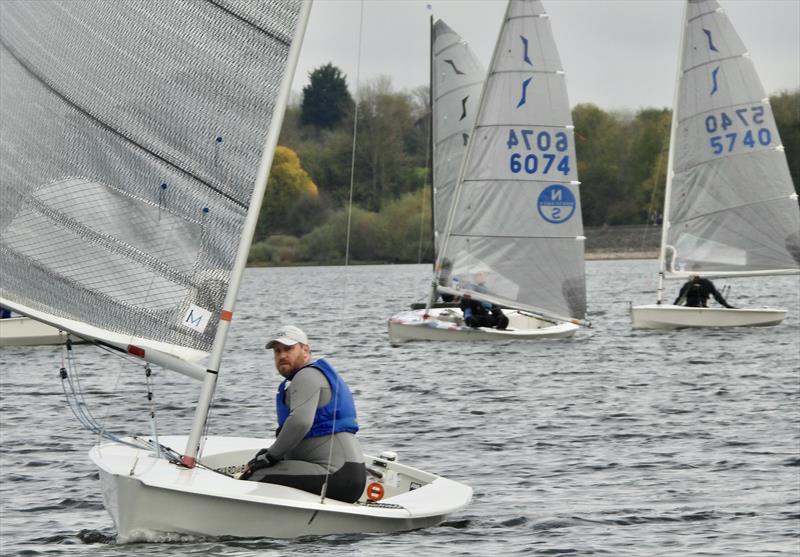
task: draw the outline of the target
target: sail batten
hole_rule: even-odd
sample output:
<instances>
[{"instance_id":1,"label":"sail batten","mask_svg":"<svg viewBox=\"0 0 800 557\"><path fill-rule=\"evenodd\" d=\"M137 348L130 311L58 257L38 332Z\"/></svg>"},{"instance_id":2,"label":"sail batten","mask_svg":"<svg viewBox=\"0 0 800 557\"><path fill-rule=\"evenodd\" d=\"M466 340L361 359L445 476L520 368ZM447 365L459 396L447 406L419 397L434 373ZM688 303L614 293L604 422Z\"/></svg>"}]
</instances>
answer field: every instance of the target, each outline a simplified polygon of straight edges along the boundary
<instances>
[{"instance_id":1,"label":"sail batten","mask_svg":"<svg viewBox=\"0 0 800 557\"><path fill-rule=\"evenodd\" d=\"M788 199L792 200L796 200L797 198L796 194L789 194L780 197L776 197L768 199L762 199L736 206L732 206L722 209L692 216L693 217L683 220L673 220L671 224L676 225L690 222L694 220L707 218L719 213L726 211L740 209L757 206L757 205L781 201Z\"/></svg>"},{"instance_id":2,"label":"sail batten","mask_svg":"<svg viewBox=\"0 0 800 557\"><path fill-rule=\"evenodd\" d=\"M732 60L739 58L744 59L749 59L749 53L745 53L724 57L715 58L714 60L707 61L699 64L695 66L688 67L683 69L682 73L686 74L694 70L697 70L710 65L721 62L725 61ZM716 107L716 109L722 108L724 107Z\"/></svg>"}]
</instances>

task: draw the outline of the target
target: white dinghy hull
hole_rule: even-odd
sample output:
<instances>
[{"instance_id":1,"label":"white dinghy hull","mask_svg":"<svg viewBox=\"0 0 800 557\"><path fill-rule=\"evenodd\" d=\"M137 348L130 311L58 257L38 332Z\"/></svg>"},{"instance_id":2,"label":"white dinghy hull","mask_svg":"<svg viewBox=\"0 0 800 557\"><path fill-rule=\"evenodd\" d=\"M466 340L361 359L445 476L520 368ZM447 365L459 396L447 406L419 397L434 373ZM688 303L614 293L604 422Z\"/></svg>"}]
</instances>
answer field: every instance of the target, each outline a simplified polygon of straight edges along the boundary
<instances>
[{"instance_id":1,"label":"white dinghy hull","mask_svg":"<svg viewBox=\"0 0 800 557\"><path fill-rule=\"evenodd\" d=\"M754 309L702 308L660 304L650 304L631 307L631 316L634 329L663 329L713 327L743 327L772 326L780 324L784 319L787 311L782 309L762 308Z\"/></svg>"},{"instance_id":2,"label":"white dinghy hull","mask_svg":"<svg viewBox=\"0 0 800 557\"><path fill-rule=\"evenodd\" d=\"M117 527L119 541L123 543L158 538L174 534L203 537L291 538L309 535L403 531L431 526L443 521L447 515L466 506L471 499L472 489L465 485L397 463L365 455L365 464L384 474L382 479L367 478L381 483L385 496L377 503L368 502L365 494L359 502L351 504L330 499L320 502L320 496L284 486L239 480L201 467L189 469L155 457L154 452L115 443L103 443L92 448L88 455L99 468L105 505ZM241 469L257 450L270 445L269 440L251 438L210 437L205 440L202 462L205 466L231 474ZM186 435L159 438L162 445L178 448L187 442Z\"/></svg>"},{"instance_id":3,"label":"white dinghy hull","mask_svg":"<svg viewBox=\"0 0 800 557\"><path fill-rule=\"evenodd\" d=\"M576 324L563 322L559 323L542 319L514 310L504 310L505 315L509 318L508 328L504 330L489 328L474 328L464 325L463 314L459 308L433 308L428 311L430 318L424 318L425 310L411 310L399 313L390 318L388 327L391 345L396 345L415 340L450 341L464 341L487 340L501 341L516 340L529 340L572 337L579 328Z\"/></svg>"},{"instance_id":4,"label":"white dinghy hull","mask_svg":"<svg viewBox=\"0 0 800 557\"><path fill-rule=\"evenodd\" d=\"M56 328L28 317L12 317L0 320L0 346L28 346L51 345L60 345L66 343L67 333ZM77 338L73 337L73 342L78 342Z\"/></svg>"}]
</instances>

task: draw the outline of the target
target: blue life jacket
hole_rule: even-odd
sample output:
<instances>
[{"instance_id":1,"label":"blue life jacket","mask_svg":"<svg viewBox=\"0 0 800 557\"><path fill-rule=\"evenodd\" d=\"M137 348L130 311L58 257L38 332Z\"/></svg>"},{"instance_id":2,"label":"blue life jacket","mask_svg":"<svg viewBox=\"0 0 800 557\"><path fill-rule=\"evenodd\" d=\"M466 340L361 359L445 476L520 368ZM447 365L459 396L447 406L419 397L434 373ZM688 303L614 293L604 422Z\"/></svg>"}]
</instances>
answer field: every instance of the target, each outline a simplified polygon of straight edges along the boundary
<instances>
[{"instance_id":1,"label":"blue life jacket","mask_svg":"<svg viewBox=\"0 0 800 557\"><path fill-rule=\"evenodd\" d=\"M351 391L347 385L340 377L331 365L323 359L318 359L290 375L280 384L276 397L276 405L279 429L282 428L291 411L285 401L285 392L289 383L299 371L308 367L313 367L323 373L331 387L331 400L324 406L317 408L313 423L311 428L304 438L318 437L343 432L357 433L358 429L355 406ZM336 411L334 424L334 406Z\"/></svg>"}]
</instances>

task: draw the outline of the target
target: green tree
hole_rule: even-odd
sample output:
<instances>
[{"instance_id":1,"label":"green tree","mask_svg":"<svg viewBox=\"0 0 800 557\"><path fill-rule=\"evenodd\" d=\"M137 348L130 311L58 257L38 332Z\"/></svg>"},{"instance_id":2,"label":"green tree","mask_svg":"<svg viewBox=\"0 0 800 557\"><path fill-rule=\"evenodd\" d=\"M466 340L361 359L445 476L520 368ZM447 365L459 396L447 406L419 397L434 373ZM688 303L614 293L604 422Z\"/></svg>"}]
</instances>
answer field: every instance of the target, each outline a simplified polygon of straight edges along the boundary
<instances>
[{"instance_id":1,"label":"green tree","mask_svg":"<svg viewBox=\"0 0 800 557\"><path fill-rule=\"evenodd\" d=\"M770 97L770 102L787 159L795 190L800 192L800 89L792 92L786 91Z\"/></svg>"},{"instance_id":2,"label":"green tree","mask_svg":"<svg viewBox=\"0 0 800 557\"><path fill-rule=\"evenodd\" d=\"M613 224L643 224L663 207L663 194L666 176L671 118L671 110L647 108L638 112L634 119L624 124L623 135L626 141L624 147L624 157L617 196L619 200L610 211L609 222Z\"/></svg>"},{"instance_id":3,"label":"green tree","mask_svg":"<svg viewBox=\"0 0 800 557\"><path fill-rule=\"evenodd\" d=\"M347 233L348 209L342 208L332 213L328 220L301 239L299 256L301 260L321 264L344 264L347 247ZM353 207L350 225L349 263L377 261L374 255L376 246L380 243L375 241L375 232L378 227L378 214L366 211L358 207Z\"/></svg>"},{"instance_id":4,"label":"green tree","mask_svg":"<svg viewBox=\"0 0 800 557\"><path fill-rule=\"evenodd\" d=\"M267 266L291 264L297 261L297 253L299 245L299 239L293 236L279 235L275 235L253 244L250 251L248 261L248 265L253 266Z\"/></svg>"},{"instance_id":5,"label":"green tree","mask_svg":"<svg viewBox=\"0 0 800 557\"><path fill-rule=\"evenodd\" d=\"M581 200L584 224L588 226L606 225L612 212L612 206L619 202L620 163L622 151L620 128L619 121L593 104L578 104L572 112L575 129L576 154L578 162L578 177L582 184L581 191Z\"/></svg>"},{"instance_id":6,"label":"green tree","mask_svg":"<svg viewBox=\"0 0 800 557\"><path fill-rule=\"evenodd\" d=\"M283 233L292 231L292 209L300 202L318 198L318 189L307 173L301 166L299 157L292 149L279 145L276 149L262 207L260 212L254 240L259 241L272 234Z\"/></svg>"},{"instance_id":7,"label":"green tree","mask_svg":"<svg viewBox=\"0 0 800 557\"><path fill-rule=\"evenodd\" d=\"M433 255L431 219L431 192L429 186L416 191L407 193L395 200L386 204L377 217L381 227L379 236L382 240L380 252L375 255L382 261L393 263L431 262Z\"/></svg>"},{"instance_id":8,"label":"green tree","mask_svg":"<svg viewBox=\"0 0 800 557\"><path fill-rule=\"evenodd\" d=\"M321 197L326 198L333 207L341 207L347 204L349 200L350 180L350 172L352 153L352 128L348 129L337 128L326 132L321 139L310 139L302 142L298 147L298 152L305 163L305 167L315 183L319 185Z\"/></svg>"},{"instance_id":9,"label":"green tree","mask_svg":"<svg viewBox=\"0 0 800 557\"><path fill-rule=\"evenodd\" d=\"M336 126L340 122L353 105L353 101L348 89L346 79L340 69L329 63L310 72L309 77L310 83L303 90L303 97L301 106L300 119L301 124L330 129Z\"/></svg>"},{"instance_id":10,"label":"green tree","mask_svg":"<svg viewBox=\"0 0 800 557\"><path fill-rule=\"evenodd\" d=\"M406 139L409 131L413 126L412 105L408 95L392 92L389 78L380 77L362 88L358 117L357 169L357 186L354 197L361 205L372 211L379 210L383 202L422 185L413 181L416 175L413 169L413 162L406 152Z\"/></svg>"}]
</instances>

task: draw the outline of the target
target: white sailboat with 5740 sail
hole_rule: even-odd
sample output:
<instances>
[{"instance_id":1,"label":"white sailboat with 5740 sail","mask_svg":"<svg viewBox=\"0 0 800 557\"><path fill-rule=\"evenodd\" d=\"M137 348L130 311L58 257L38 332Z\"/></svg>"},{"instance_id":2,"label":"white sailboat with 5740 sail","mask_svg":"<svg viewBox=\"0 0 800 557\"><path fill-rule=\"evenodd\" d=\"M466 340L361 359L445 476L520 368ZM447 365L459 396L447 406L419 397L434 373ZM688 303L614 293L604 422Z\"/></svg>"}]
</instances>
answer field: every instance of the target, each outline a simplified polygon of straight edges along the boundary
<instances>
[{"instance_id":1,"label":"white sailboat with 5740 sail","mask_svg":"<svg viewBox=\"0 0 800 557\"><path fill-rule=\"evenodd\" d=\"M256 450L271 445L268 439L208 436L204 432L236 298L263 195L311 4L298 0L190 2L164 0L155 11L150 2L55 1L45 2L0 2L0 96L0 142L3 150L0 255L0 304L147 365L156 364L204 382L189 436L159 436L152 417L149 436L115 436L89 413L74 382L70 355L61 375L73 411L87 428L105 439L88 453L99 470L105 505L113 517L121 542L173 533L206 536L283 537L337 533L399 531L436 524L471 501L470 487L399 463L394 459L364 455L370 482L358 502L348 503L280 485L235 479Z\"/></svg>"},{"instance_id":2,"label":"white sailboat with 5740 sail","mask_svg":"<svg viewBox=\"0 0 800 557\"><path fill-rule=\"evenodd\" d=\"M725 308L689 307L664 303L664 278L709 277L757 277L800 273L800 209L770 104L746 48L716 0L687 0L673 113L665 200L657 303L631 307L633 328L656 329L700 327L771 326L783 322L787 310L774 308Z\"/></svg>"},{"instance_id":3,"label":"white sailboat with 5740 sail","mask_svg":"<svg viewBox=\"0 0 800 557\"><path fill-rule=\"evenodd\" d=\"M547 14L538 0L511 0L508 4L469 139L451 198L445 205L448 215L441 239L437 238L437 261L431 295L426 307L396 314L388 321L390 342L395 345L412 340L515 340L566 337L574 335L585 316L584 242L571 115L563 72ZM435 146L440 149L441 137L447 138L453 123L437 111L438 91L459 80L447 58L438 54L448 46L443 40L442 47L434 42L433 73ZM471 322L469 303L476 303L495 313L499 310L509 321L503 329ZM438 295L464 300L458 307L436 307ZM434 168L437 168L437 153L434 149ZM434 186L441 176L434 175ZM444 205L435 202L435 210Z\"/></svg>"}]
</instances>

